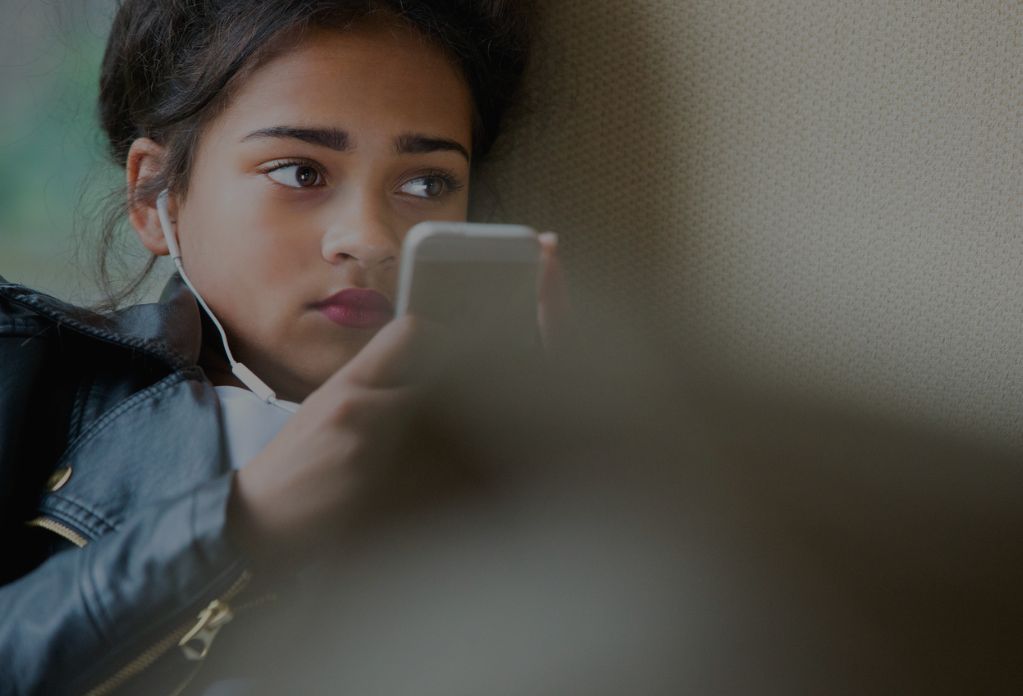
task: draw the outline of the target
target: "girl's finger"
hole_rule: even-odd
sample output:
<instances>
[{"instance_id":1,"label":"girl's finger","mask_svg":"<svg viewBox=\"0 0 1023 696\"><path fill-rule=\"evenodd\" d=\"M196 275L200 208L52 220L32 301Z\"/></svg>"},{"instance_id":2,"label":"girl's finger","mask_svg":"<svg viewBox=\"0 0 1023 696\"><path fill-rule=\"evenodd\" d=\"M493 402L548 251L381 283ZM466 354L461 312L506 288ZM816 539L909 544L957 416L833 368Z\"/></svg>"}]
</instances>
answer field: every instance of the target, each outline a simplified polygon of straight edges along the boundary
<instances>
[{"instance_id":1,"label":"girl's finger","mask_svg":"<svg viewBox=\"0 0 1023 696\"><path fill-rule=\"evenodd\" d=\"M537 236L541 246L542 271L539 292L538 321L544 348L549 351L566 323L569 312L569 306L566 287L557 251L558 237L554 232L544 232Z\"/></svg>"}]
</instances>

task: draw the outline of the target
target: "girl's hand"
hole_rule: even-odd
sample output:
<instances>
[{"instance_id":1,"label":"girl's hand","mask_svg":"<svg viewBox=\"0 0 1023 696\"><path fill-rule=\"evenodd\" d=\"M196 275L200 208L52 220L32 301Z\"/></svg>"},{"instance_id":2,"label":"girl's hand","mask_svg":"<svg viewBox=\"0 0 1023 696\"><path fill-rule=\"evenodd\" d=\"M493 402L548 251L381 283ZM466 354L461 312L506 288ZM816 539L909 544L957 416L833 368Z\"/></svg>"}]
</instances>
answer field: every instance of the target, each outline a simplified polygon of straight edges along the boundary
<instances>
[{"instance_id":1,"label":"girl's hand","mask_svg":"<svg viewBox=\"0 0 1023 696\"><path fill-rule=\"evenodd\" d=\"M444 337L438 327L415 317L403 317L388 324L346 365L310 396L267 447L237 473L229 507L229 531L254 559L274 560L293 552L308 551L319 542L343 540L350 532L411 501L443 493L423 485L415 462L399 461L399 442L424 386L422 372L429 360L440 356ZM452 481L441 472L430 472L430 482Z\"/></svg>"},{"instance_id":2,"label":"girl's hand","mask_svg":"<svg viewBox=\"0 0 1023 696\"><path fill-rule=\"evenodd\" d=\"M566 288L557 252L558 236L552 232L543 232L538 237L541 247L541 256L542 272L539 294L538 323L544 348L549 354L563 344L563 337L567 327L570 310Z\"/></svg>"},{"instance_id":3,"label":"girl's hand","mask_svg":"<svg viewBox=\"0 0 1023 696\"><path fill-rule=\"evenodd\" d=\"M406 507L442 497L474 485L471 473L452 468L436 471L437 462L431 460L432 471L422 472L422 463L402 456L400 444L426 386L423 375L432 360L438 360L449 348L442 327L409 315L386 325L354 358L308 398L265 449L236 474L229 507L229 531L253 558L268 560L311 550L319 543L353 538L358 529ZM540 235L543 270L539 295L538 322L546 351L558 346L567 322L568 304L556 251L558 238L551 232Z\"/></svg>"}]
</instances>

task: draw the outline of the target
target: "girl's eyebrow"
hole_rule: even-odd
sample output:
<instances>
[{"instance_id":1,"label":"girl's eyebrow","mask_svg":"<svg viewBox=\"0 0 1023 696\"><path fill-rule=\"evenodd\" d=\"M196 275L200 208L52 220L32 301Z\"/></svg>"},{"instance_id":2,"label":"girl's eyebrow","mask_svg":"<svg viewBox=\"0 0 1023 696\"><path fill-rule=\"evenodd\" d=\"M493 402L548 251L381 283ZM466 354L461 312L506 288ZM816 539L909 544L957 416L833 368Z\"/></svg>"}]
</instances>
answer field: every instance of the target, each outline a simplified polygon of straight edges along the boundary
<instances>
[{"instance_id":1,"label":"girl's eyebrow","mask_svg":"<svg viewBox=\"0 0 1023 696\"><path fill-rule=\"evenodd\" d=\"M242 142L254 139L266 138L295 139L315 145L327 147L334 150L343 152L350 149L349 136L346 131L334 128L302 128L287 126L276 126L255 131L243 137Z\"/></svg>"},{"instance_id":2,"label":"girl's eyebrow","mask_svg":"<svg viewBox=\"0 0 1023 696\"><path fill-rule=\"evenodd\" d=\"M287 126L275 126L254 131L243 137L242 142L255 139L269 138L280 139L294 139L342 152L352 149L351 139L347 131L335 128L306 128ZM420 133L405 133L395 138L395 151L399 154L420 154L441 151L451 151L460 154L469 162L470 158L468 150L460 143L452 139L431 136Z\"/></svg>"},{"instance_id":3,"label":"girl's eyebrow","mask_svg":"<svg viewBox=\"0 0 1023 696\"><path fill-rule=\"evenodd\" d=\"M466 148L455 140L445 138L435 137L417 133L407 133L397 137L395 141L396 151L400 154L419 154L440 151L451 151L459 153L469 162L470 156Z\"/></svg>"}]
</instances>

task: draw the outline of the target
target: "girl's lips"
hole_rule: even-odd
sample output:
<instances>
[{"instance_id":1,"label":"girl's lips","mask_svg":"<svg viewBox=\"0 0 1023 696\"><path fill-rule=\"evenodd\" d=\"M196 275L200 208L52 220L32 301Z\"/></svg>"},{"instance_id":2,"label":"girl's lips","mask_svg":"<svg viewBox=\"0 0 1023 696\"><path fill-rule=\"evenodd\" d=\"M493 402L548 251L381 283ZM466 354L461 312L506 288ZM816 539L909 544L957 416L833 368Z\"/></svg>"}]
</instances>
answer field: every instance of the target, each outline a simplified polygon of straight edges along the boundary
<instances>
[{"instance_id":1,"label":"girl's lips","mask_svg":"<svg viewBox=\"0 0 1023 696\"><path fill-rule=\"evenodd\" d=\"M382 294L374 290L354 288L348 288L314 305L318 309L330 320L345 327L367 329L378 328L389 322L394 317L394 310L390 301Z\"/></svg>"}]
</instances>

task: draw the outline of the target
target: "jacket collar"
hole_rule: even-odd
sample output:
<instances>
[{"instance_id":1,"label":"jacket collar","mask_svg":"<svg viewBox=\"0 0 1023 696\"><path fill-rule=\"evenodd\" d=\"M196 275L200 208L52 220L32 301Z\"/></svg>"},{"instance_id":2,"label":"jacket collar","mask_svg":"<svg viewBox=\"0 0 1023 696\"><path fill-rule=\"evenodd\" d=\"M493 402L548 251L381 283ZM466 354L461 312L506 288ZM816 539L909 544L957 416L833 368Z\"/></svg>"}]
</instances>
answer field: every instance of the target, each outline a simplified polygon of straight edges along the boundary
<instances>
[{"instance_id":1,"label":"jacket collar","mask_svg":"<svg viewBox=\"0 0 1023 696\"><path fill-rule=\"evenodd\" d=\"M175 369L179 369L197 364L201 352L203 328L198 304L178 273L174 273L168 280L162 291L158 302L130 306L109 314L102 314L70 304L46 294L18 284L8 283L0 276L0 295L20 305L31 309L55 322L58 326L151 355Z\"/></svg>"}]
</instances>

